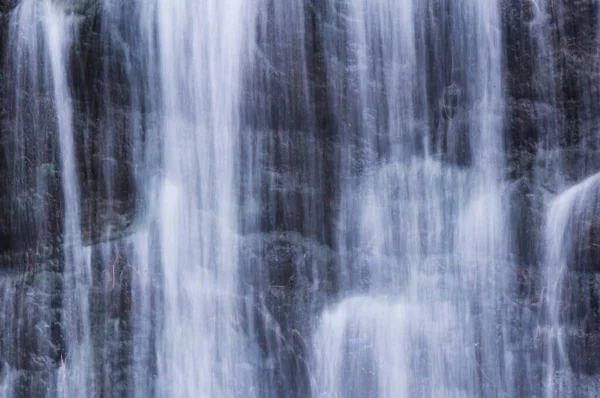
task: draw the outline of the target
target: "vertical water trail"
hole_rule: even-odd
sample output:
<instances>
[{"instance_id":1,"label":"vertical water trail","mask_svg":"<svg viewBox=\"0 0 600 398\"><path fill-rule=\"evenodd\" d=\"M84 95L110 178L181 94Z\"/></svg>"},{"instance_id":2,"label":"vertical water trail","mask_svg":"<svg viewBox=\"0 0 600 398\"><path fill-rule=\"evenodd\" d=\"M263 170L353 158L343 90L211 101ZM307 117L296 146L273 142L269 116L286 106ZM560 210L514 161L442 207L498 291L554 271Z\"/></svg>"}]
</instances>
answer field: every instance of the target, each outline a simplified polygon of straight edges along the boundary
<instances>
[{"instance_id":1,"label":"vertical water trail","mask_svg":"<svg viewBox=\"0 0 600 398\"><path fill-rule=\"evenodd\" d=\"M467 20L474 21L472 34L459 51L464 60L459 66L465 72L466 94L471 104L469 123L469 138L473 162L471 201L462 216L458 229L458 252L465 271L470 270L475 292L474 300L475 314L474 324L477 342L475 352L482 394L510 393L514 379L510 353L507 349L506 316L508 309L507 298L513 283L510 275L514 272L509 259L511 238L502 198L504 187L502 183L505 167L503 133L504 97L502 77L502 59L500 11L498 2L478 1L473 8L457 4L467 16Z\"/></svg>"},{"instance_id":2,"label":"vertical water trail","mask_svg":"<svg viewBox=\"0 0 600 398\"><path fill-rule=\"evenodd\" d=\"M545 396L549 398L557 396L556 385L556 372L568 364L564 343L563 331L559 316L564 277L567 265L566 256L566 240L570 239L567 228L574 201L578 198L583 189L580 185L562 194L551 203L548 209L545 233L545 245L546 249L545 264L545 298L547 307L548 327L548 335L546 339L546 354L547 359L544 383ZM566 389L558 388L563 393L569 392L568 385L565 385Z\"/></svg>"},{"instance_id":3,"label":"vertical water trail","mask_svg":"<svg viewBox=\"0 0 600 398\"><path fill-rule=\"evenodd\" d=\"M0 348L4 360L3 360L0 371L0 397L5 398L10 398L14 396L18 378L18 370L14 369L8 362L12 356L13 360L18 357L19 345L15 343L15 330L17 318L14 315L14 309L17 304L15 302L16 290L9 279L3 276L0 282L0 292L2 292L0 314L0 319L3 325L2 332L2 337L0 340Z\"/></svg>"},{"instance_id":4,"label":"vertical water trail","mask_svg":"<svg viewBox=\"0 0 600 398\"><path fill-rule=\"evenodd\" d=\"M257 394L251 367L246 364L246 343L240 331L237 304L237 242L236 153L239 143L239 113L242 78L247 42L252 40L252 4L238 0L216 1L172 1L160 0L145 6L142 15L142 30L149 33L145 43L153 43L156 36L157 64L154 74L159 78L160 88L148 102L158 106L162 156L162 173L159 191L158 220L163 282L163 310L159 320L156 352L158 364L157 394L163 396L191 397L202 396L252 396Z\"/></svg>"},{"instance_id":5,"label":"vertical water trail","mask_svg":"<svg viewBox=\"0 0 600 398\"><path fill-rule=\"evenodd\" d=\"M34 140L27 139L29 129L35 129L42 120L40 116L47 112L51 114L53 110L48 110L48 99L38 94L45 91L38 67L32 67L43 47L43 42L39 41L37 36L40 26L37 14L32 10L32 3L19 15L15 15L10 19L9 36L14 41L9 50L12 59L6 62L7 70L15 83L14 91L10 92L11 111L11 151L7 154L13 177L10 188L15 192L11 212L14 218L13 231L15 241L20 243L17 248L25 249L34 236L46 237L51 229L45 206L34 199L47 193L47 181L42 173L31 173L26 159L35 164L50 162L40 149L47 145L50 140L42 134L36 135ZM1 374L1 397L11 397L18 393L19 383L19 371L26 366L29 358L21 353L23 334L16 327L19 321L31 324L35 312L21 306L22 299L16 292L22 280L2 275L2 322L4 326L0 343L3 360ZM34 337L32 343L45 347ZM30 225L36 225L37 229L30 231ZM36 204L40 208L35 210Z\"/></svg>"},{"instance_id":6,"label":"vertical water trail","mask_svg":"<svg viewBox=\"0 0 600 398\"><path fill-rule=\"evenodd\" d=\"M585 269L586 253L592 249L585 245L593 245L597 175L587 177L592 173L597 173L598 167L595 151L598 141L598 121L595 108L597 102L598 72L596 65L597 52L589 50L598 46L598 15L589 15L598 8L592 3L583 7L564 1L535 1L534 16L530 27L534 43L535 78L533 82L536 98L536 127L542 136L537 150L534 177L542 191L553 196L545 209L540 262L542 279L539 294L544 303L543 311L531 324L537 325L536 336L543 343L540 361L543 395L549 397L585 395L582 379L574 376L586 363L578 347L588 345L577 340L578 330L589 330L588 322L594 312L587 300L594 295L593 274ZM581 68L579 62L586 61L589 55L592 66Z\"/></svg>"},{"instance_id":7,"label":"vertical water trail","mask_svg":"<svg viewBox=\"0 0 600 398\"><path fill-rule=\"evenodd\" d=\"M33 184L50 184L50 176L57 168L60 172L60 185L61 199L55 198L48 187L39 192L62 204L58 207L54 202L38 220L50 224L46 229L52 231L52 219L62 227L55 242L61 246L64 263L62 270L64 278L63 288L62 335L61 340L66 342L65 352L61 352L60 341L53 341L55 352L49 355L59 356L67 376L55 387L67 394L87 395L93 391L93 373L91 368L88 293L91 278L89 251L83 250L81 238L79 178L77 171L73 127L73 110L67 73L67 62L76 32L77 22L61 5L49 0L41 1L26 0L19 3L12 16L9 35L13 41L12 63L15 70L15 109L16 115L15 142L21 142L22 158L15 163L27 161L26 151L34 155L24 169L24 177L29 168L46 169L45 173L37 173ZM47 255L40 254L40 243L44 241L44 227L39 230L37 247L28 251L39 259L49 262ZM31 145L24 141L25 134L33 134L35 144ZM23 96L32 95L27 104ZM39 336L44 339L48 329ZM55 305L47 302L48 309ZM55 143L48 139L52 135ZM40 341L40 345L48 344Z\"/></svg>"},{"instance_id":8,"label":"vertical water trail","mask_svg":"<svg viewBox=\"0 0 600 398\"><path fill-rule=\"evenodd\" d=\"M557 111L564 99L561 90L564 83L564 75L555 61L565 38L562 17L563 1L540 0L532 3L532 18L529 28L532 40L533 64L533 71L540 83L534 84L532 89L539 100L538 107L539 115L536 121L537 127L543 134L543 141L536 150L536 155L542 167L536 170L536 179L542 183L565 186L564 176L561 169L562 163L562 154L559 150L558 143L565 139L566 123L562 114Z\"/></svg>"},{"instance_id":9,"label":"vertical water trail","mask_svg":"<svg viewBox=\"0 0 600 398\"><path fill-rule=\"evenodd\" d=\"M561 0L540 0L532 3L533 18L530 24L534 70L534 78L531 82L535 100L534 105L536 114L534 119L537 132L541 136L536 151L538 167L536 178L543 184L559 190L596 171L598 162L590 148L596 148L598 140L598 120L595 105L598 101L598 68L596 64L596 52L598 47L597 20L597 7L591 3L580 6Z\"/></svg>"},{"instance_id":10,"label":"vertical water trail","mask_svg":"<svg viewBox=\"0 0 600 398\"><path fill-rule=\"evenodd\" d=\"M293 230L321 240L325 239L325 224L317 219L323 212L325 198L309 190L318 191L323 179L323 151L319 135L328 133L316 130L316 107L322 105L313 103L317 74L311 67L309 57L315 55L306 50L311 41L318 41L307 22L311 7L307 2L294 0L285 4L271 0L256 2L256 37L254 43L248 43L252 50L251 69L245 76L245 109L243 120L246 127L251 129L244 134L254 137L254 147L260 150L256 171L261 180L256 187L256 193L267 206L265 214L259 216L261 230Z\"/></svg>"},{"instance_id":11,"label":"vertical water trail","mask_svg":"<svg viewBox=\"0 0 600 398\"><path fill-rule=\"evenodd\" d=\"M261 396L305 397L310 393L311 372L308 363L309 354L308 345L312 330L309 321L323 300L331 251L322 244L331 242L331 214L335 201L332 193L335 182L332 161L334 155L328 139L336 134L327 123L326 73L322 68L321 48L323 44L321 34L322 23L317 10L325 4L318 1L291 0L287 1L268 0L255 2L256 22L255 43L249 43L252 49L251 65L245 76L243 124L245 129L240 153L247 165L240 172L243 179L241 220L243 224L242 259L244 270L241 281L248 298L248 317L253 320L249 329L261 352Z\"/></svg>"},{"instance_id":12,"label":"vertical water trail","mask_svg":"<svg viewBox=\"0 0 600 398\"><path fill-rule=\"evenodd\" d=\"M600 174L595 174L578 183L557 196L549 205L546 213L544 243L544 274L545 326L545 360L544 395L550 397L569 396L577 392L574 388L571 370L571 357L567 348L567 338L572 338L573 332L577 330L577 311L587 315L593 312L589 307L590 297L583 297L580 304L574 300L571 284L578 284L578 273L582 273L584 282L586 273L590 271L587 264L591 258L586 257L585 249L590 245L589 239L593 239L593 224L598 211L600 188ZM593 288L583 289L579 294L593 296ZM583 304L585 308L576 308Z\"/></svg>"},{"instance_id":13,"label":"vertical water trail","mask_svg":"<svg viewBox=\"0 0 600 398\"><path fill-rule=\"evenodd\" d=\"M554 10L550 6L555 3L545 0L532 2L531 13L532 11L532 18L529 28L532 39L532 46L534 57L533 65L535 73L543 83L534 85L534 89L537 96L544 102L551 106L556 107L559 101L557 90L561 83L554 64L555 52L555 47L553 43L552 25L550 24ZM540 120L544 123L540 128L547 132L545 146L546 148L551 147L557 142L560 137L563 121L559 119L557 112L552 112L549 118Z\"/></svg>"},{"instance_id":14,"label":"vertical water trail","mask_svg":"<svg viewBox=\"0 0 600 398\"><path fill-rule=\"evenodd\" d=\"M115 375L121 373L118 382L127 389L128 396L143 398L161 396L161 389L169 387L160 384L158 376L159 343L164 321L164 298L163 281L165 270L161 257L160 191L162 182L163 133L161 75L155 19L158 5L157 1L125 2L118 0L102 0L101 5L102 68L103 106L101 110L108 156L115 156L120 167L104 174L105 179L113 179L104 185L106 190L114 190L118 198L124 192L134 192L135 214L131 228L133 235L111 245L110 241L102 246L106 249L104 264L116 262L119 258L126 266L130 285L121 286L121 297L125 297L125 305L129 307L115 324L109 322L105 325L107 337L116 332L113 341L122 348L114 350L103 349L102 356L111 355L102 366L105 379L104 391L115 392ZM108 312L112 312L115 283L113 278L104 294ZM132 174L132 185L123 186L118 179L128 172ZM124 157L131 161L132 169L128 171ZM171 390L168 395L176 396L176 390ZM111 195L107 192L106 197L111 200ZM118 90L112 90L113 84ZM190 71L195 72L190 64Z\"/></svg>"},{"instance_id":15,"label":"vertical water trail","mask_svg":"<svg viewBox=\"0 0 600 398\"><path fill-rule=\"evenodd\" d=\"M385 200L386 194L375 190L383 188L387 191L386 182L381 180L383 186L372 186L356 181L358 173L376 173L380 163L398 163L401 169L403 162L410 163L413 156L418 155L419 141L424 139L415 127L415 109L423 105L414 100L420 87L416 84L422 76L417 73L417 60L414 21L417 16L411 1L404 1L400 4L385 1L371 2L354 1L346 3L328 2L328 13L330 20L326 22L326 47L328 56L329 84L332 88L330 97L338 131L341 136L340 173L343 193L341 202L339 247L342 251L342 257L352 257L353 253L344 253L355 245L360 245L372 247L385 239L386 232L381 225L363 225L354 232L348 229L356 227L361 213L369 210L361 208L367 201L372 205L370 212L377 212L378 200ZM361 278L353 276L353 266L348 262L341 270L340 278L345 288L354 288ZM384 222L388 214L372 214L373 218L365 214L361 221L368 223ZM388 177L382 174L381 179L398 177L391 165ZM384 276L374 271L375 277ZM356 188L356 184L366 186ZM384 207L384 212L392 210ZM395 242L387 241L393 246Z\"/></svg>"},{"instance_id":16,"label":"vertical water trail","mask_svg":"<svg viewBox=\"0 0 600 398\"><path fill-rule=\"evenodd\" d=\"M54 102L56 109L64 203L63 230L64 258L64 307L62 323L68 356L64 365L66 369L66 381L60 380L59 390L63 395L72 396L91 395L94 390L94 384L90 333L89 290L91 286L91 249L82 247L79 183L77 171L73 131L73 111L67 78L66 63L73 38L75 25L73 19L67 15L65 10L48 0L43 3L45 30L47 36L48 54L51 71Z\"/></svg>"}]
</instances>

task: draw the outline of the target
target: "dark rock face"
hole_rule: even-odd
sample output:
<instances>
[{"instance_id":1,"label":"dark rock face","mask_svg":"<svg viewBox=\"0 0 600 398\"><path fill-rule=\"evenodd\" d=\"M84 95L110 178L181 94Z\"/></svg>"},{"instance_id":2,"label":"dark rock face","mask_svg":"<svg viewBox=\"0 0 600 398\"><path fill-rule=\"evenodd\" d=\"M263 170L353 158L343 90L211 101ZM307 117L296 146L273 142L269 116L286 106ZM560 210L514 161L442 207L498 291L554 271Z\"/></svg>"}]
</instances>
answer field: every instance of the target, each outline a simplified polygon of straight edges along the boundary
<instances>
[{"instance_id":1,"label":"dark rock face","mask_svg":"<svg viewBox=\"0 0 600 398\"><path fill-rule=\"evenodd\" d=\"M135 193L132 171L132 147L130 131L135 128L126 107L131 103L127 78L116 65L125 55L120 48L113 49L104 34L102 25L98 20L98 4L91 2L76 2L73 11L83 18L78 40L69 56L72 60L69 72L72 78L74 111L73 124L77 158L77 176L81 186L81 213L83 240L90 243L118 236L133 224ZM32 76L28 76L29 54L16 55L24 45L9 37L9 23L2 24L0 36L0 52L5 70L0 79L1 152L2 156L0 184L2 191L0 198L2 205L0 227L1 247L7 251L35 250L38 244L57 245L62 233L61 223L65 205L61 185L61 173L57 142L58 127L52 94ZM11 63L16 56L22 57L21 64L13 66ZM3 6L10 11L15 12L15 3L11 6ZM108 46L108 54L103 50Z\"/></svg>"},{"instance_id":2,"label":"dark rock face","mask_svg":"<svg viewBox=\"0 0 600 398\"><path fill-rule=\"evenodd\" d=\"M56 369L70 361L72 353L67 350L61 324L64 319L64 279L61 268L64 260L56 255L48 258L32 257L28 260L15 257L12 261L23 261L29 265L27 273L11 275L3 272L0 276L0 287L2 292L0 318L2 330L0 337L0 375L10 370L17 379L8 383L14 396L43 397L56 395L61 375ZM90 303L93 349L91 353L98 391L122 395L132 391L131 369L134 343L132 337L133 318L131 314L132 296L132 262L125 243L107 242L89 249L94 272ZM10 315L19 314L16 318Z\"/></svg>"},{"instance_id":3,"label":"dark rock face","mask_svg":"<svg viewBox=\"0 0 600 398\"><path fill-rule=\"evenodd\" d=\"M517 230L516 241L520 247L523 275L521 288L529 302L535 303L541 292L539 268L543 259L539 257L540 249L535 242L540 242L544 208L556 193L596 172L600 166L597 157L597 112L592 111L598 95L597 26L596 18L598 3L594 1L564 2L552 2L545 13L536 2L516 1L504 1L504 24L508 100L506 140L510 174L519 183L513 208ZM569 224L579 232L564 232L574 240L568 244L568 270L563 284L565 288L562 312L569 327L567 342L570 364L576 372L597 374L596 353L593 343L598 309L595 303L596 256L595 251L595 200L588 202L590 212L580 210L587 215L580 218L575 215ZM557 174L561 175L567 181L555 179ZM539 55L545 49L545 58Z\"/></svg>"},{"instance_id":4,"label":"dark rock face","mask_svg":"<svg viewBox=\"0 0 600 398\"><path fill-rule=\"evenodd\" d=\"M570 272L566 282L569 287L565 289L563 312L565 319L565 323L569 325L568 333L566 337L566 345L570 365L575 372L587 375L597 375L600 371L600 362L597 354L598 350L600 321L599 301L600 287L599 283L600 273L582 273Z\"/></svg>"},{"instance_id":5,"label":"dark rock face","mask_svg":"<svg viewBox=\"0 0 600 398\"><path fill-rule=\"evenodd\" d=\"M18 321L21 325L14 325L15 319L3 319L4 328L2 341L0 341L2 351L5 355L4 359L8 365L16 369L32 371L42 371L56 368L64 354L60 329L61 315L60 317L62 283L61 276L57 271L40 271L15 280L7 279L2 282L9 285L4 287L3 306L11 307L24 310Z\"/></svg>"},{"instance_id":6,"label":"dark rock face","mask_svg":"<svg viewBox=\"0 0 600 398\"><path fill-rule=\"evenodd\" d=\"M310 238L306 238L296 232L273 232L266 234L254 234L246 237L241 247L244 289L255 297L254 302L259 303L246 316L253 320L254 330L248 331L255 335L259 345L265 356L274 355L276 363L272 371L267 372L267 379L274 379L278 394L301 397L309 394L310 388L309 351L311 327L311 317L321 309L324 303L320 292L335 293L331 272L335 258L331 249Z\"/></svg>"},{"instance_id":7,"label":"dark rock face","mask_svg":"<svg viewBox=\"0 0 600 398\"><path fill-rule=\"evenodd\" d=\"M16 379L9 384L12 390L2 392L19 396L43 397L56 392L57 370L67 354L65 349L61 326L62 314L62 297L63 281L59 266L61 260L55 256L51 258L35 258L31 256L28 263L31 270L23 274L10 275L3 271L0 275L0 288L2 292L0 299L0 321L2 325L0 337L0 379L4 379L10 371ZM27 258L13 258L11 261L27 263ZM13 314L20 314L16 318Z\"/></svg>"}]
</instances>

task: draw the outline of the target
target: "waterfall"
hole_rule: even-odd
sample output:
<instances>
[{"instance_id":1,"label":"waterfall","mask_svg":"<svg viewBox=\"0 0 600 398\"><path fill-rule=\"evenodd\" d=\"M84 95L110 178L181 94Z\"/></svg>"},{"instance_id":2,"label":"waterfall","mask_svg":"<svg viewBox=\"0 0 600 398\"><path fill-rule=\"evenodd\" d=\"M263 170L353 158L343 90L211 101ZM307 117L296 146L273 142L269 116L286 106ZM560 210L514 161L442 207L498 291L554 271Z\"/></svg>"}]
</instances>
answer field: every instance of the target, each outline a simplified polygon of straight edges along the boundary
<instances>
[{"instance_id":1,"label":"waterfall","mask_svg":"<svg viewBox=\"0 0 600 398\"><path fill-rule=\"evenodd\" d=\"M594 396L600 389L600 247L599 188L600 14L597 3L541 0L0 0L0 279L0 398L39 397L437 397Z\"/></svg>"},{"instance_id":2,"label":"waterfall","mask_svg":"<svg viewBox=\"0 0 600 398\"><path fill-rule=\"evenodd\" d=\"M331 2L332 13L348 37L345 49L331 42L333 76L340 79L331 83L332 87L348 88L348 82L357 82L352 93L334 91L336 108L349 145L363 146L371 154L362 173L353 174L352 159L342 165L343 187L339 234L345 280L344 301L323 314L316 338L317 396L475 396L505 389L512 376L503 339L495 334L502 321L502 298L509 282L503 269L508 259L509 241L502 206L502 124L503 102L498 4L478 1L471 6L449 1L448 42L451 65L440 65L450 77L446 94L448 127L445 145L449 157L473 164L470 172L442 164L438 157L427 149L427 135L423 133L423 118L431 117L435 109L428 109L423 85L426 80L423 49L424 33L420 22L431 10L427 4L387 1L367 2L355 1L344 11L334 11L337 2ZM454 123L462 123L467 135L462 145L452 129ZM446 343L439 345L441 336L433 330L444 329ZM484 320L479 323L476 314L481 310ZM467 38L467 28L474 27Z\"/></svg>"}]
</instances>

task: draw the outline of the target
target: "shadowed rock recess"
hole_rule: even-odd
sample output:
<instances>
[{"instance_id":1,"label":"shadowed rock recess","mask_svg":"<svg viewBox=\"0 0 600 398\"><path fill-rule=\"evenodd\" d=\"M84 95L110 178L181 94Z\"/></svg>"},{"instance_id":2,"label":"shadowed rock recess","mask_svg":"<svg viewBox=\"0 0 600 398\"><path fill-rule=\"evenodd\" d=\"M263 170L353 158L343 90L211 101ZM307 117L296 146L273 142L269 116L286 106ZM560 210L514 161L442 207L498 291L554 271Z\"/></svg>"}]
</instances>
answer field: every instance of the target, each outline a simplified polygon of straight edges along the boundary
<instances>
[{"instance_id":1,"label":"shadowed rock recess","mask_svg":"<svg viewBox=\"0 0 600 398\"><path fill-rule=\"evenodd\" d=\"M598 0L0 0L0 398L47 397L592 397L600 395L600 6Z\"/></svg>"}]
</instances>

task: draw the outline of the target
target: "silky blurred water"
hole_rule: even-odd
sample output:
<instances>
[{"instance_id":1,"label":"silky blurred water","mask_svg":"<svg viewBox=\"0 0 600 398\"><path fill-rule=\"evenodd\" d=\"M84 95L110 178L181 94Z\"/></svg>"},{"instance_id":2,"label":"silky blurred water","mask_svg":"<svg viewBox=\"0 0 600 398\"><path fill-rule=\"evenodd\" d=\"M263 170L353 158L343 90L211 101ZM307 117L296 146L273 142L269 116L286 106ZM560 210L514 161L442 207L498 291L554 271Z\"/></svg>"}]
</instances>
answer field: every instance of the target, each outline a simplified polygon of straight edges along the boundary
<instances>
[{"instance_id":1,"label":"silky blurred water","mask_svg":"<svg viewBox=\"0 0 600 398\"><path fill-rule=\"evenodd\" d=\"M540 310L518 308L518 236L513 218L515 182L509 176L507 132L507 92L502 1L496 0L137 0L119 1L21 0L9 14L7 72L13 81L9 94L12 189L15 193L16 236L45 244L54 236L60 249L27 279L0 274L0 396L97 397L101 396L168 397L508 397L534 392L540 396L573 396L575 390L566 338L570 325L564 316L566 275L575 244L570 239L585 234L585 221L597 209L598 177L571 178L552 157L562 142L563 125L555 113L537 122L547 133L535 154L534 184L560 188L534 198L545 204L539 242L532 242L540 256ZM558 75L555 68L548 22L563 3L533 1L528 29L534 73L544 82L533 91L549 110L557 105ZM97 65L89 64L87 44L79 41L90 24L98 35L88 38L102 49ZM542 340L539 358L522 340L518 333L529 327ZM130 220L120 220L117 212L128 205L136 209ZM582 133L589 143L598 137L592 125ZM39 384L26 380L28 371L37 372ZM93 72L102 77L99 84L86 80ZM59 192L59 205L44 202Z\"/></svg>"}]
</instances>

